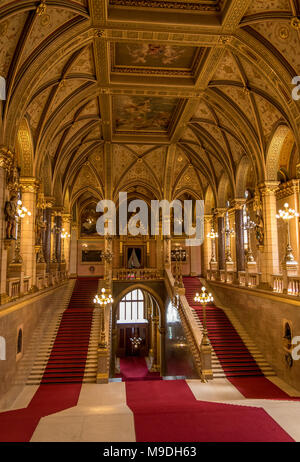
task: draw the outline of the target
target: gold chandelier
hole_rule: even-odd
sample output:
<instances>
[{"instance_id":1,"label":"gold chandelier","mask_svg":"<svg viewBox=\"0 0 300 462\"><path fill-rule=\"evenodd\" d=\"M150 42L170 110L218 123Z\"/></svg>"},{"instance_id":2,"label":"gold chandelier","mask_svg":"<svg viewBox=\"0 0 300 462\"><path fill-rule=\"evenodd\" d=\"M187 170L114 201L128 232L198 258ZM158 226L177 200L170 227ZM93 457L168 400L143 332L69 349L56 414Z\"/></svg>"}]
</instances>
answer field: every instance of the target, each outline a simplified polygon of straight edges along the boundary
<instances>
[{"instance_id":1,"label":"gold chandelier","mask_svg":"<svg viewBox=\"0 0 300 462\"><path fill-rule=\"evenodd\" d=\"M101 293L101 295L96 294L94 298L94 304L97 304L101 306L112 304L114 300L113 299L111 294L106 294L106 289L104 288L102 288Z\"/></svg>"}]
</instances>

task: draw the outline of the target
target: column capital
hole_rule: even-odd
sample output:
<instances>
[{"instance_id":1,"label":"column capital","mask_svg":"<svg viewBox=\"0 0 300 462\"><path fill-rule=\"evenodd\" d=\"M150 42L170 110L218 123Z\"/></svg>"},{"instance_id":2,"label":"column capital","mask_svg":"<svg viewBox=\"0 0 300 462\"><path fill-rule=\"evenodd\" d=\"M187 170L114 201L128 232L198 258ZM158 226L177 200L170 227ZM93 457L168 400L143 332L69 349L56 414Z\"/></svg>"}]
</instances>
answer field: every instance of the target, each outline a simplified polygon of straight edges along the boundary
<instances>
[{"instance_id":1,"label":"column capital","mask_svg":"<svg viewBox=\"0 0 300 462\"><path fill-rule=\"evenodd\" d=\"M64 207L62 206L52 206L52 209L55 216L62 216L63 210L64 212Z\"/></svg>"},{"instance_id":2,"label":"column capital","mask_svg":"<svg viewBox=\"0 0 300 462\"><path fill-rule=\"evenodd\" d=\"M299 187L300 183L300 179L293 179L285 183L279 185L277 190L276 191L276 195L277 199L282 199L291 195L299 193L300 188Z\"/></svg>"},{"instance_id":3,"label":"column capital","mask_svg":"<svg viewBox=\"0 0 300 462\"><path fill-rule=\"evenodd\" d=\"M2 168L9 172L14 162L14 156L13 152L9 150L10 149L4 146L0 146L0 168Z\"/></svg>"},{"instance_id":4,"label":"column capital","mask_svg":"<svg viewBox=\"0 0 300 462\"><path fill-rule=\"evenodd\" d=\"M264 182L259 184L258 188L262 195L263 196L270 195L274 195L276 190L277 190L280 183L279 181L266 181Z\"/></svg>"},{"instance_id":5,"label":"column capital","mask_svg":"<svg viewBox=\"0 0 300 462\"><path fill-rule=\"evenodd\" d=\"M54 205L56 200L55 197L51 196L45 196L45 207L49 209L51 209Z\"/></svg>"},{"instance_id":6,"label":"column capital","mask_svg":"<svg viewBox=\"0 0 300 462\"><path fill-rule=\"evenodd\" d=\"M225 214L227 210L227 208L218 208L214 209L214 214L218 217L223 217Z\"/></svg>"},{"instance_id":7,"label":"column capital","mask_svg":"<svg viewBox=\"0 0 300 462\"><path fill-rule=\"evenodd\" d=\"M32 177L21 177L19 181L21 191L25 193L37 193L39 186L39 182L36 178Z\"/></svg>"},{"instance_id":8,"label":"column capital","mask_svg":"<svg viewBox=\"0 0 300 462\"><path fill-rule=\"evenodd\" d=\"M66 213L62 213L62 218L63 222L67 223L71 223L72 221L72 214Z\"/></svg>"},{"instance_id":9,"label":"column capital","mask_svg":"<svg viewBox=\"0 0 300 462\"><path fill-rule=\"evenodd\" d=\"M233 199L230 204L231 208L232 208L236 210L241 210L244 205L246 201L246 199L244 198L235 198L237 199Z\"/></svg>"}]
</instances>

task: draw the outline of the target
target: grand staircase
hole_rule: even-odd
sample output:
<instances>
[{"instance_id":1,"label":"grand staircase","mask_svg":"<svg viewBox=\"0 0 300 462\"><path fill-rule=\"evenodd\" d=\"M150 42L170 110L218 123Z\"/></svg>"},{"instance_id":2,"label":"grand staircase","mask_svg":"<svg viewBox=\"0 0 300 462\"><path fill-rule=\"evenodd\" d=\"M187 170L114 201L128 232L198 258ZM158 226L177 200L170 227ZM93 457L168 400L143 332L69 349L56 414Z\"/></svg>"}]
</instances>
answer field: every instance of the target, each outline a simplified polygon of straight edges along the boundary
<instances>
[{"instance_id":1,"label":"grand staircase","mask_svg":"<svg viewBox=\"0 0 300 462\"><path fill-rule=\"evenodd\" d=\"M212 348L212 367L214 378L229 377L271 376L276 374L264 359L262 355L249 337L233 314L231 310L226 309L226 313L214 304L209 304L206 309L207 317L207 325L208 335ZM203 316L203 311L201 306L197 305L194 301L194 297L197 292L200 293L202 285L199 279L194 277L183 277L186 293L186 298L192 310L193 315L198 325L202 330Z\"/></svg>"},{"instance_id":2,"label":"grand staircase","mask_svg":"<svg viewBox=\"0 0 300 462\"><path fill-rule=\"evenodd\" d=\"M92 301L98 287L98 278L83 278L77 280L68 306L65 311L56 310L50 324L48 333L41 344L36 360L29 377L27 381L28 385L63 383L92 383L96 381L97 367L97 351L100 327L99 310L94 310Z\"/></svg>"}]
</instances>

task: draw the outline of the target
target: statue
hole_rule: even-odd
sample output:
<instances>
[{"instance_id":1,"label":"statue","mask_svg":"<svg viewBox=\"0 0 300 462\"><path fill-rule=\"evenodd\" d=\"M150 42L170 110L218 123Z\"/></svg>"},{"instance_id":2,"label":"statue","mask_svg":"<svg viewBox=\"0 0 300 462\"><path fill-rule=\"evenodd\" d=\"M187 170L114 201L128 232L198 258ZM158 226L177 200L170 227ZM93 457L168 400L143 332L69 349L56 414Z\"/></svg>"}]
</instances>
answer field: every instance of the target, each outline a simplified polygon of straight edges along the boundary
<instances>
[{"instance_id":1,"label":"statue","mask_svg":"<svg viewBox=\"0 0 300 462\"><path fill-rule=\"evenodd\" d=\"M43 233L47 226L45 221L44 220L43 215L43 211L42 209L38 209L38 212L36 218L36 245L42 245L43 241Z\"/></svg>"},{"instance_id":2,"label":"statue","mask_svg":"<svg viewBox=\"0 0 300 462\"><path fill-rule=\"evenodd\" d=\"M256 210L255 229L256 235L256 239L259 245L264 245L264 228L263 215L262 204L260 198L259 193L256 193L255 195L254 208L255 212Z\"/></svg>"},{"instance_id":3,"label":"statue","mask_svg":"<svg viewBox=\"0 0 300 462\"><path fill-rule=\"evenodd\" d=\"M5 207L5 211L6 231L6 239L16 239L15 232L16 228L17 214L17 195L14 193L12 193L9 201L6 201Z\"/></svg>"}]
</instances>

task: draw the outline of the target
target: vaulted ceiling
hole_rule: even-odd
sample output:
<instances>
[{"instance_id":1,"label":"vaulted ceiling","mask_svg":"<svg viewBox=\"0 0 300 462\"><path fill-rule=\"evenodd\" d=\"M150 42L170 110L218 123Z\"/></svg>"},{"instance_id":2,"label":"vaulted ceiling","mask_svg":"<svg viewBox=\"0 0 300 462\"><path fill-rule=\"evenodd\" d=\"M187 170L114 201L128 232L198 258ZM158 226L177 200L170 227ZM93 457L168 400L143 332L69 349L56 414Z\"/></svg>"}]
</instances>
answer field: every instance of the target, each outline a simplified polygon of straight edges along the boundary
<instances>
[{"instance_id":1,"label":"vaulted ceiling","mask_svg":"<svg viewBox=\"0 0 300 462\"><path fill-rule=\"evenodd\" d=\"M227 198L239 197L243 190L267 179L275 180L279 170L284 171L287 178L295 176L299 153L300 103L292 99L292 78L300 73L300 9L298 0L133 0L53 0L41 1L19 0L1 0L0 5L0 76L7 78L7 99L2 104L0 128L0 143L17 152L23 176L37 176L41 181L45 194L56 196L58 202L68 207L76 201L87 203L89 198L116 197L121 190L142 196L174 198L187 191L201 198L211 194L216 206L222 206Z\"/></svg>"}]
</instances>

